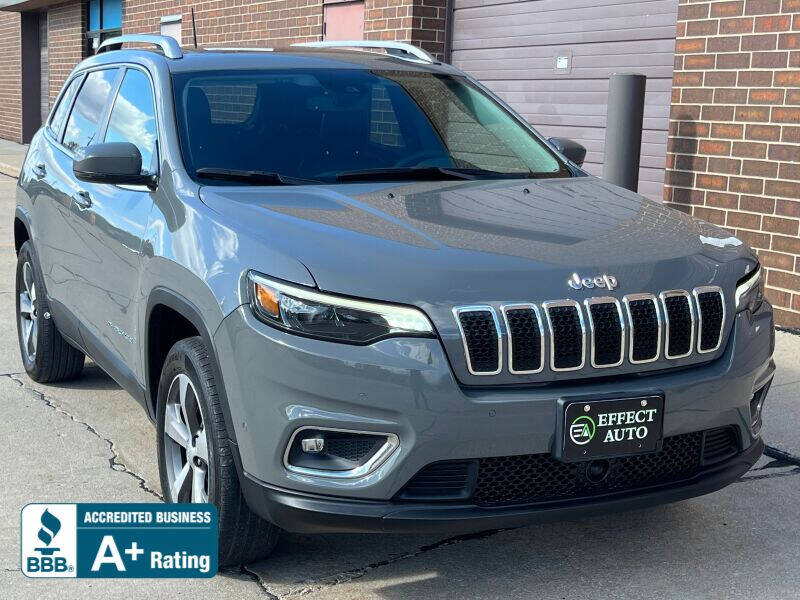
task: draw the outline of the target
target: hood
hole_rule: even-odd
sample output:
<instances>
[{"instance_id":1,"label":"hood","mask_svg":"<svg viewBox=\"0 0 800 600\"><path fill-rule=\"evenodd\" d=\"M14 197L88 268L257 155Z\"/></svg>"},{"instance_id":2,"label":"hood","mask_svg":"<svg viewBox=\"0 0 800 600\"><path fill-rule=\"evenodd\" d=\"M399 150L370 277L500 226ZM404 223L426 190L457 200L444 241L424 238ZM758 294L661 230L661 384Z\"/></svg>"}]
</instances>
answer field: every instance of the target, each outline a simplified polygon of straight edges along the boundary
<instances>
[{"instance_id":1,"label":"hood","mask_svg":"<svg viewBox=\"0 0 800 600\"><path fill-rule=\"evenodd\" d=\"M585 278L608 273L619 281L618 294L662 291L735 281L755 263L752 254L736 237L721 229L591 176L561 179L406 183L401 184L371 183L286 187L225 186L201 188L200 197L207 205L234 221L233 226L242 233L249 232L276 250L296 258L307 267L322 290L425 307L549 300L587 295L568 288L566 281L574 272ZM268 273L268 267L252 265Z\"/></svg>"}]
</instances>

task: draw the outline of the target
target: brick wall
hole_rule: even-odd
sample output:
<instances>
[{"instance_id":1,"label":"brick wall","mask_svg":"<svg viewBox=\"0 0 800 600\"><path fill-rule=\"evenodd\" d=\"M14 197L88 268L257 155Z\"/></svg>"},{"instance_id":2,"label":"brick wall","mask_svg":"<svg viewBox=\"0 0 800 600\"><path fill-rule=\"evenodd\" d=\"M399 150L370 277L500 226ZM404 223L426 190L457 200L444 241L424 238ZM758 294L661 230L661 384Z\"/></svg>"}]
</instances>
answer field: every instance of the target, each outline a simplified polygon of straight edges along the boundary
<instances>
[{"instance_id":1,"label":"brick wall","mask_svg":"<svg viewBox=\"0 0 800 600\"><path fill-rule=\"evenodd\" d=\"M194 3L183 0L176 2L151 2L147 0L129 0L123 3L123 33L159 33L161 16L182 14L182 45L189 46L193 44L190 7L194 6L198 46L285 46L295 42L321 40L322 28L322 0L273 0L266 2L250 2L238 0L213 0Z\"/></svg>"},{"instance_id":2,"label":"brick wall","mask_svg":"<svg viewBox=\"0 0 800 600\"><path fill-rule=\"evenodd\" d=\"M727 228L756 250L766 271L767 296L776 308L777 324L800 328L800 0L762 0L702 1L679 0L678 19L666 177L665 200L675 207Z\"/></svg>"},{"instance_id":3,"label":"brick wall","mask_svg":"<svg viewBox=\"0 0 800 600\"><path fill-rule=\"evenodd\" d=\"M0 12L0 108L0 138L21 142L22 130L21 89L21 41L20 14Z\"/></svg>"},{"instance_id":4,"label":"brick wall","mask_svg":"<svg viewBox=\"0 0 800 600\"><path fill-rule=\"evenodd\" d=\"M419 46L441 59L444 55L445 39L446 0L366 0L364 37L368 40L405 41Z\"/></svg>"},{"instance_id":5,"label":"brick wall","mask_svg":"<svg viewBox=\"0 0 800 600\"><path fill-rule=\"evenodd\" d=\"M70 72L85 55L85 41L86 17L85 2L75 1L52 7L48 10L48 41L49 63L49 93L51 105L57 96Z\"/></svg>"}]
</instances>

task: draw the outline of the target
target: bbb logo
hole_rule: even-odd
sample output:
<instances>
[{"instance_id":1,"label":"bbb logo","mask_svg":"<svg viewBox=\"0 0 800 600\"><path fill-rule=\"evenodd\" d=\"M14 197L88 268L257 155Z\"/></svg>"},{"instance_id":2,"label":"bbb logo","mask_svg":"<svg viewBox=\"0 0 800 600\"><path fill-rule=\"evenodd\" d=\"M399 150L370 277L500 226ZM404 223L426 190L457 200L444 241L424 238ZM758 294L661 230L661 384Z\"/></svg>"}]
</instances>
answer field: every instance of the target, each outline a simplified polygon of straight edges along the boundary
<instances>
[{"instance_id":1,"label":"bbb logo","mask_svg":"<svg viewBox=\"0 0 800 600\"><path fill-rule=\"evenodd\" d=\"M22 569L24 574L30 577L75 577L76 535L76 518L74 505L43 505L29 504L22 510Z\"/></svg>"}]
</instances>

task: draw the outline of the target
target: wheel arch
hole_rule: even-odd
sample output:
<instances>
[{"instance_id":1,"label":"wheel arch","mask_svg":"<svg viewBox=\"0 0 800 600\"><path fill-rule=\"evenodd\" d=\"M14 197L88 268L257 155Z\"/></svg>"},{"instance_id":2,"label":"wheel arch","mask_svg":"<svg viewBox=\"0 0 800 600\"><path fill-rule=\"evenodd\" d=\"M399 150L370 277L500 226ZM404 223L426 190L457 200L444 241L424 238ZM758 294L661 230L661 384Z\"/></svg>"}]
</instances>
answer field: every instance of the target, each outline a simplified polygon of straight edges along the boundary
<instances>
[{"instance_id":1,"label":"wheel arch","mask_svg":"<svg viewBox=\"0 0 800 600\"><path fill-rule=\"evenodd\" d=\"M29 214L21 206L17 206L15 211L14 222L14 237L15 253L18 254L21 247L25 241L32 241L33 238L32 233L31 222Z\"/></svg>"},{"instance_id":2,"label":"wheel arch","mask_svg":"<svg viewBox=\"0 0 800 600\"><path fill-rule=\"evenodd\" d=\"M161 369L168 350L163 351L163 344L158 345L158 332L154 330L155 326L163 323L162 318L177 315L186 322L177 324L177 334L186 333L169 344L170 348L175 341L196 335L202 339L212 357L212 369L222 407L229 439L235 444L235 431L231 417L224 380L216 356L216 350L213 339L213 332L209 330L198 308L181 294L166 287L157 287L151 291L148 300L145 319L144 336L144 369L148 415L155 421L156 415L156 406ZM159 350L154 356L152 350Z\"/></svg>"}]
</instances>

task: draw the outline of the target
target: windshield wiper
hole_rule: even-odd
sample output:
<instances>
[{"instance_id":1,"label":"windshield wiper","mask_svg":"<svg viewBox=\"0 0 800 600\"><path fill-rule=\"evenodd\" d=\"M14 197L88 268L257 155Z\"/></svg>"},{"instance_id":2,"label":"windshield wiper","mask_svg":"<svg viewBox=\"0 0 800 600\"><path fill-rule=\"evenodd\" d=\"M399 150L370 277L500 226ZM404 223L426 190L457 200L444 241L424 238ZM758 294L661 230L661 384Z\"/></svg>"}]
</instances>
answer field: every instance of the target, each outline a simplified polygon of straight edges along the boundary
<instances>
[{"instance_id":1,"label":"windshield wiper","mask_svg":"<svg viewBox=\"0 0 800 600\"><path fill-rule=\"evenodd\" d=\"M299 178L283 175L279 173L254 170L245 170L214 168L200 168L196 170L196 175L204 178L221 180L240 181L258 184L281 185L293 185L318 184L322 182L316 180Z\"/></svg>"},{"instance_id":2,"label":"windshield wiper","mask_svg":"<svg viewBox=\"0 0 800 600\"><path fill-rule=\"evenodd\" d=\"M494 179L519 178L533 178L539 176L535 173L530 172L516 173L507 173L475 168L437 167L432 166L428 167L404 167L369 169L342 172L337 175L337 181L381 181L404 180L468 180L489 178Z\"/></svg>"}]
</instances>

